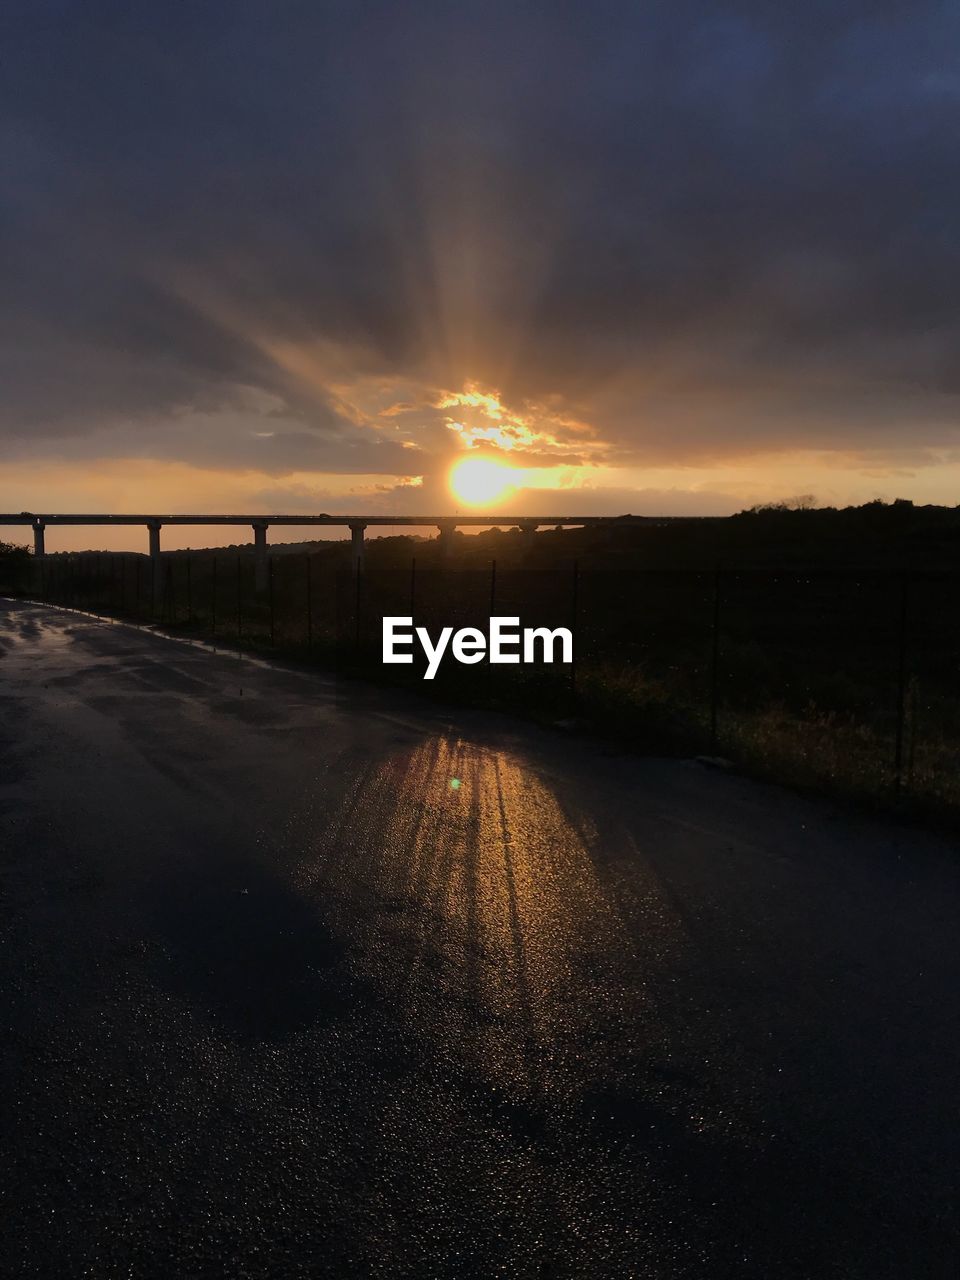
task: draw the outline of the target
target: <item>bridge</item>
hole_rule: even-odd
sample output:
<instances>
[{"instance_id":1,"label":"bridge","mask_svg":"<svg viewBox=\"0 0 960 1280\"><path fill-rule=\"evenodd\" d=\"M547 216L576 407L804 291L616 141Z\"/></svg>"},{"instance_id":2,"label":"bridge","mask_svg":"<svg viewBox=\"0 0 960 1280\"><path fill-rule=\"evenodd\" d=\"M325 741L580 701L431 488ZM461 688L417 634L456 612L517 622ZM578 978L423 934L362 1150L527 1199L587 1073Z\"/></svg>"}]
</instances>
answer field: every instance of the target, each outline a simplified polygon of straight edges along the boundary
<instances>
[{"instance_id":1,"label":"bridge","mask_svg":"<svg viewBox=\"0 0 960 1280\"><path fill-rule=\"evenodd\" d=\"M33 532L34 554L41 558L45 553L45 531L48 526L138 526L148 529L150 557L153 563L155 590L160 580L161 529L165 526L246 526L253 530L257 590L265 589L268 572L267 530L272 526L309 526L342 527L350 530L352 560L356 569L362 567L365 530L370 527L434 527L438 529L441 548L448 548L457 527L482 527L519 528L524 534L533 535L539 527L591 527L655 526L712 521L723 517L655 516L494 515L484 514L444 516L422 515L250 514L168 514L38 513L24 512L0 514L0 526L30 526Z\"/></svg>"}]
</instances>

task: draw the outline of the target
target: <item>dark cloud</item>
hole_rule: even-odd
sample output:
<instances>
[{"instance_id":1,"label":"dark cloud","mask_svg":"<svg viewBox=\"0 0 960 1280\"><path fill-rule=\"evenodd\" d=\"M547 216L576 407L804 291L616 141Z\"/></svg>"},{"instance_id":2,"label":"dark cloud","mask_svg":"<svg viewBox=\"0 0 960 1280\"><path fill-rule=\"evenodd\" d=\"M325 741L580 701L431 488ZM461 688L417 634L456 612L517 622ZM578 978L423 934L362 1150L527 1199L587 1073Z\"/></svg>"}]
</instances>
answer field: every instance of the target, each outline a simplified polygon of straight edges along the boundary
<instances>
[{"instance_id":1,"label":"dark cloud","mask_svg":"<svg viewBox=\"0 0 960 1280\"><path fill-rule=\"evenodd\" d=\"M233 3L228 6L32 0L3 6L0 153L6 202L0 221L0 429L5 453L179 457L203 465L410 474L409 450L374 431L352 388L379 379L385 399L409 406L384 422L444 457L443 429L427 393L478 380L518 407L550 399L594 426L614 459L713 458L747 450L949 444L956 435L960 184L955 152L960 114L960 10L934 3L666 4Z\"/></svg>"}]
</instances>

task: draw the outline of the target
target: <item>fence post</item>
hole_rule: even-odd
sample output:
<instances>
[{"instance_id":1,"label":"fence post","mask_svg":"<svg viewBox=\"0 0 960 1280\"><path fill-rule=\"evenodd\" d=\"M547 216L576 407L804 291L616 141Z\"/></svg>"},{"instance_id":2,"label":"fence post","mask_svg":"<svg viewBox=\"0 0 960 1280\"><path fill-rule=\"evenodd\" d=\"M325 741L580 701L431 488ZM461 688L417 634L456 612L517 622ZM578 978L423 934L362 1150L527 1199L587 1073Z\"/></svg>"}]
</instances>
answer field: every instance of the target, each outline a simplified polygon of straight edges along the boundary
<instances>
[{"instance_id":1,"label":"fence post","mask_svg":"<svg viewBox=\"0 0 960 1280\"><path fill-rule=\"evenodd\" d=\"M577 634L579 587L579 561L574 559L571 589L571 635L572 639L570 683L571 693L575 695L576 687L577 652L578 644Z\"/></svg>"},{"instance_id":2,"label":"fence post","mask_svg":"<svg viewBox=\"0 0 960 1280\"><path fill-rule=\"evenodd\" d=\"M901 787L903 779L903 753L906 701L908 596L909 586L908 574L905 570L901 576L898 640L898 668L897 709L894 768L895 772L895 785L898 791Z\"/></svg>"},{"instance_id":3,"label":"fence post","mask_svg":"<svg viewBox=\"0 0 960 1280\"><path fill-rule=\"evenodd\" d=\"M238 551L237 558L237 646L239 651L241 647L242 631L242 557Z\"/></svg>"},{"instance_id":4,"label":"fence post","mask_svg":"<svg viewBox=\"0 0 960 1280\"><path fill-rule=\"evenodd\" d=\"M166 563L166 569L164 577L164 594L166 599L167 626L176 626L176 612L175 585L173 571L173 561L168 559ZM163 615L161 612L161 621Z\"/></svg>"},{"instance_id":5,"label":"fence post","mask_svg":"<svg viewBox=\"0 0 960 1280\"><path fill-rule=\"evenodd\" d=\"M188 552L186 560L186 587L187 619L188 625L192 625L193 620L192 597L192 554Z\"/></svg>"},{"instance_id":6,"label":"fence post","mask_svg":"<svg viewBox=\"0 0 960 1280\"><path fill-rule=\"evenodd\" d=\"M308 551L305 555L306 587L307 642L308 648L312 648L312 635L313 631L312 622L312 588L311 559Z\"/></svg>"},{"instance_id":7,"label":"fence post","mask_svg":"<svg viewBox=\"0 0 960 1280\"><path fill-rule=\"evenodd\" d=\"M712 629L712 644L710 698L710 733L711 747L715 749L718 741L718 704L719 682L719 649L721 602L721 566L718 562L715 569Z\"/></svg>"},{"instance_id":8,"label":"fence post","mask_svg":"<svg viewBox=\"0 0 960 1280\"><path fill-rule=\"evenodd\" d=\"M361 589L362 567L362 559L358 557L355 560L355 650L359 654L361 635Z\"/></svg>"},{"instance_id":9,"label":"fence post","mask_svg":"<svg viewBox=\"0 0 960 1280\"><path fill-rule=\"evenodd\" d=\"M138 622L141 620L141 590L142 562L139 554L136 559L135 607L135 616Z\"/></svg>"},{"instance_id":10,"label":"fence post","mask_svg":"<svg viewBox=\"0 0 960 1280\"><path fill-rule=\"evenodd\" d=\"M217 571L217 562L218 558L215 554L212 559L211 592L211 634L214 639L216 638L216 611Z\"/></svg>"},{"instance_id":11,"label":"fence post","mask_svg":"<svg viewBox=\"0 0 960 1280\"><path fill-rule=\"evenodd\" d=\"M909 789L913 787L917 734L918 712L918 684L917 679L914 675L909 682L909 695L910 711L909 718L910 732L907 756L907 785Z\"/></svg>"},{"instance_id":12,"label":"fence post","mask_svg":"<svg viewBox=\"0 0 960 1280\"><path fill-rule=\"evenodd\" d=\"M275 596L274 573L275 559L272 555L267 557L269 600L269 624L270 644L271 648L275 647Z\"/></svg>"}]
</instances>

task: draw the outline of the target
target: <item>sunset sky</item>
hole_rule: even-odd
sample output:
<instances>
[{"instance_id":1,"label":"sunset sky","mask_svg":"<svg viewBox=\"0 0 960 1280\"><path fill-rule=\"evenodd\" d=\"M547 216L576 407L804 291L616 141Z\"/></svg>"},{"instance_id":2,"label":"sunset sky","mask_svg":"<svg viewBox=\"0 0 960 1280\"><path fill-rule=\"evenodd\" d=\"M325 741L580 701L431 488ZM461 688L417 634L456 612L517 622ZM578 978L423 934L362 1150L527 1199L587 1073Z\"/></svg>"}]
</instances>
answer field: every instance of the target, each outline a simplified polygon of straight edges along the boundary
<instances>
[{"instance_id":1,"label":"sunset sky","mask_svg":"<svg viewBox=\"0 0 960 1280\"><path fill-rule=\"evenodd\" d=\"M900 496L955 505L960 499L960 164L960 6L929 3L481 3L119 3L7 0L0 18L0 151L5 201L0 220L0 510L446 512L508 508L533 513L722 513L804 492L832 505ZM59 530L48 546L93 545L91 532ZM139 545L139 531L97 534L97 545ZM471 484L451 487L451 472L465 456L488 465L460 472Z\"/></svg>"}]
</instances>

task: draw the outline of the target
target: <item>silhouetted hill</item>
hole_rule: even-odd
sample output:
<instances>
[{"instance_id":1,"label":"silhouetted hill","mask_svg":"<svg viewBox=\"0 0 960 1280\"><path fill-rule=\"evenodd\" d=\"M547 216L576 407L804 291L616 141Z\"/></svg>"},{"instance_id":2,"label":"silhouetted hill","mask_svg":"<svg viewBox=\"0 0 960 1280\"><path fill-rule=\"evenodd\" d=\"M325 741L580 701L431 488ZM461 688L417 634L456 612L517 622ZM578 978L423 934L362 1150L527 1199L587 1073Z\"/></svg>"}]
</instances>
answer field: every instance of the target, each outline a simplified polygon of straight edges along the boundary
<instances>
[{"instance_id":1,"label":"silhouetted hill","mask_svg":"<svg viewBox=\"0 0 960 1280\"><path fill-rule=\"evenodd\" d=\"M876 502L841 509L776 506L751 509L725 519L689 520L616 528L542 529L532 538L516 530L491 530L475 535L457 535L451 558L466 565L494 559L544 567L577 559L583 566L626 565L653 568L705 568L718 562L742 567L837 566L871 568L954 568L960 561L960 508L918 505L899 499L892 503ZM405 537L369 541L369 563L387 565L435 553L436 542Z\"/></svg>"}]
</instances>

